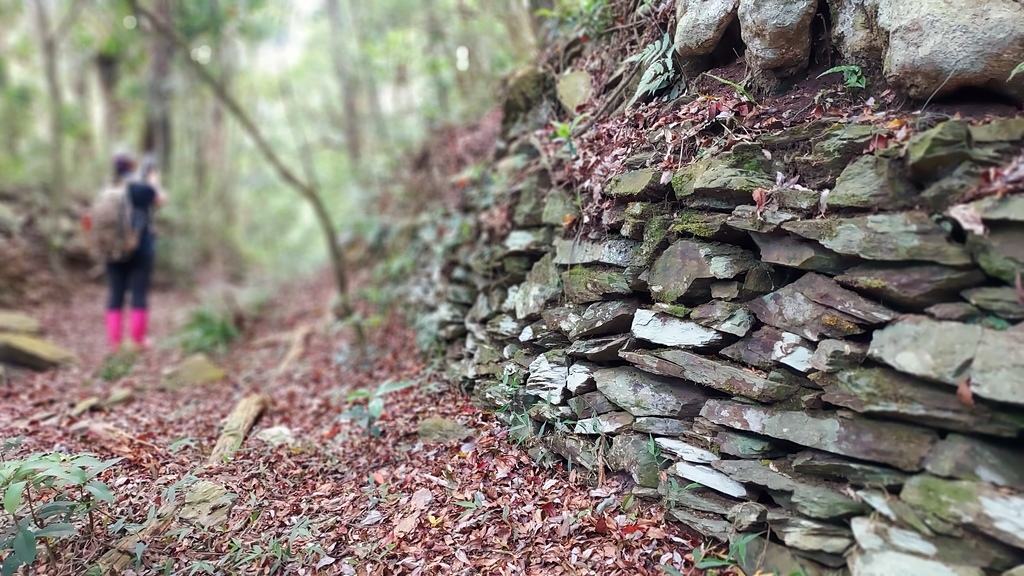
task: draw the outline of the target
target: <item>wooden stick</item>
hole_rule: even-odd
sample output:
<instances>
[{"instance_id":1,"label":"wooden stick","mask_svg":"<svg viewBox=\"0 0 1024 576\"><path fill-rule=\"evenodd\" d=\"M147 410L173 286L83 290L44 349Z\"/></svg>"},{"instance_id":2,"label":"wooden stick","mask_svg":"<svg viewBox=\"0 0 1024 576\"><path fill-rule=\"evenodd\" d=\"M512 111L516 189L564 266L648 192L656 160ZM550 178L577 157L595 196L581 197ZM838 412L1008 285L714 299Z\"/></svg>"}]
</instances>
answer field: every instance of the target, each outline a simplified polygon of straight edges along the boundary
<instances>
[{"instance_id":1,"label":"wooden stick","mask_svg":"<svg viewBox=\"0 0 1024 576\"><path fill-rule=\"evenodd\" d=\"M220 436L206 464L213 465L231 459L240 447L246 435L263 412L271 407L271 399L265 394L254 394L245 397L238 403L228 417Z\"/></svg>"}]
</instances>

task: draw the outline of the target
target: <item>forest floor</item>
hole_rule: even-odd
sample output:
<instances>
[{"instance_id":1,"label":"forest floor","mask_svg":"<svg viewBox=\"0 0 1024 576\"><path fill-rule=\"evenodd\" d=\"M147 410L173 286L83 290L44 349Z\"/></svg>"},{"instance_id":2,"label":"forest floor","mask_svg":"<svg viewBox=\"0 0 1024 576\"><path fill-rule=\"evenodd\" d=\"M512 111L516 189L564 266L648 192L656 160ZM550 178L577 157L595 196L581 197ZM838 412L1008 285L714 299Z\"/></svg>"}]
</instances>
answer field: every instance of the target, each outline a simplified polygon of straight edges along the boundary
<instances>
[{"instance_id":1,"label":"forest floor","mask_svg":"<svg viewBox=\"0 0 1024 576\"><path fill-rule=\"evenodd\" d=\"M609 476L601 485L578 469L539 466L492 415L480 411L415 352L414 333L394 314L369 331L367 352L361 358L352 345L350 331L329 319L331 286L325 275L285 288L224 355L213 357L229 374L219 383L173 390L163 385L165 371L182 357L170 343L196 300L177 291L154 294L152 329L158 346L141 357L127 376L109 383L98 376L107 360L101 313L102 288L85 285L68 301L54 301L30 312L44 323L48 337L78 353L81 362L64 370L18 375L0 390L0 415L5 437L23 435L23 443L5 458L21 458L31 452L95 453L103 458L125 458L99 477L113 488L115 503L103 507L92 533L79 521L80 535L56 541L57 560L37 560L33 574L79 574L177 493L196 477L218 483L235 496L227 523L209 528L183 521L132 549L129 574L695 574L691 549L700 543L679 525L667 523L659 509L631 498L624 480ZM203 467L224 419L239 399L254 392L267 394L273 402L232 460ZM384 413L376 423L380 435L369 434L364 422L339 417L387 382L413 384L384 396ZM440 417L467 427L471 434L460 440L433 442L419 439L417 426L428 417ZM135 392L130 402L73 416L72 407L83 399L127 387ZM295 440L278 445L255 438L260 430L287 426ZM302 354L279 371L284 358L298 349Z\"/></svg>"}]
</instances>

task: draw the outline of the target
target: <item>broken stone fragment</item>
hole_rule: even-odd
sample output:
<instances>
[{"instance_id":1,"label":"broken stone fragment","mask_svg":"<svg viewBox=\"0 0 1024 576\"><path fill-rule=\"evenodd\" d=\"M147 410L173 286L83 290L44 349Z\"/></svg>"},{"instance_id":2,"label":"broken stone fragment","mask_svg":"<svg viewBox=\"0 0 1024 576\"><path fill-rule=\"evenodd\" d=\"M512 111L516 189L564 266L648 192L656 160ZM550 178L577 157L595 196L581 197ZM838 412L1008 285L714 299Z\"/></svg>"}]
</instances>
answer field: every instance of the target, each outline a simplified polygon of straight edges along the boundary
<instances>
[{"instance_id":1,"label":"broken stone fragment","mask_svg":"<svg viewBox=\"0 0 1024 576\"><path fill-rule=\"evenodd\" d=\"M732 528L740 532L758 531L763 529L767 524L767 518L768 510L764 505L753 502L742 502L729 509L727 517L732 524Z\"/></svg>"},{"instance_id":2,"label":"broken stone fragment","mask_svg":"<svg viewBox=\"0 0 1024 576\"><path fill-rule=\"evenodd\" d=\"M636 310L632 318L631 333L638 339L666 346L675 346L700 349L714 348L725 342L725 334L705 327L695 322L683 320L668 315L655 313L653 310Z\"/></svg>"},{"instance_id":3,"label":"broken stone fragment","mask_svg":"<svg viewBox=\"0 0 1024 576\"><path fill-rule=\"evenodd\" d=\"M529 374L524 389L524 393L534 395L549 403L558 405L563 403L566 392L568 369L562 355L555 353L548 353L538 356L529 366Z\"/></svg>"},{"instance_id":4,"label":"broken stone fragment","mask_svg":"<svg viewBox=\"0 0 1024 576\"><path fill-rule=\"evenodd\" d=\"M859 366L867 356L868 349L867 345L849 341L839 340L824 340L819 342L817 348L809 361L811 367L820 371L830 373Z\"/></svg>"},{"instance_id":5,"label":"broken stone fragment","mask_svg":"<svg viewBox=\"0 0 1024 576\"><path fill-rule=\"evenodd\" d=\"M891 369L863 367L845 370L832 374L818 373L810 377L826 391L822 399L827 402L865 414L906 420L941 429L1014 437L1024 428L1024 413L1016 414L1001 412L980 404L969 406L960 401L950 388L922 381Z\"/></svg>"},{"instance_id":6,"label":"broken stone fragment","mask_svg":"<svg viewBox=\"0 0 1024 576\"><path fill-rule=\"evenodd\" d=\"M759 247L762 262L780 265L798 269L833 274L839 274L855 264L858 260L854 257L841 255L814 242L788 235L776 235L751 232L750 236Z\"/></svg>"},{"instance_id":7,"label":"broken stone fragment","mask_svg":"<svg viewBox=\"0 0 1024 576\"><path fill-rule=\"evenodd\" d=\"M794 287L807 297L816 302L854 317L860 322L871 325L887 322L895 318L897 314L889 309L863 297L849 290L839 287L834 280L815 273L808 273L793 283Z\"/></svg>"},{"instance_id":8,"label":"broken stone fragment","mask_svg":"<svg viewBox=\"0 0 1024 576\"><path fill-rule=\"evenodd\" d=\"M786 452L768 440L751 434L744 434L727 430L723 430L716 433L713 441L718 447L719 453L745 459L762 459L783 456Z\"/></svg>"},{"instance_id":9,"label":"broken stone fragment","mask_svg":"<svg viewBox=\"0 0 1024 576\"><path fill-rule=\"evenodd\" d=\"M557 432L548 436L547 444L550 449L568 460L574 464L582 466L588 470L596 470L600 457L600 450L598 442L604 442L603 438L595 440L589 438L561 432Z\"/></svg>"},{"instance_id":10,"label":"broken stone fragment","mask_svg":"<svg viewBox=\"0 0 1024 576\"><path fill-rule=\"evenodd\" d=\"M40 328L39 322L32 317L16 311L10 310L0 310L0 332L19 333L24 333L31 334L38 333Z\"/></svg>"},{"instance_id":11,"label":"broken stone fragment","mask_svg":"<svg viewBox=\"0 0 1024 576\"><path fill-rule=\"evenodd\" d=\"M729 524L719 516L715 516L705 512L702 513L673 508L668 511L669 517L691 528L707 538L712 538L724 542L728 540Z\"/></svg>"},{"instance_id":12,"label":"broken stone fragment","mask_svg":"<svg viewBox=\"0 0 1024 576\"><path fill-rule=\"evenodd\" d=\"M76 362L77 358L73 353L51 342L22 333L8 333L0 332L0 361L36 370L44 370Z\"/></svg>"},{"instance_id":13,"label":"broken stone fragment","mask_svg":"<svg viewBox=\"0 0 1024 576\"><path fill-rule=\"evenodd\" d=\"M899 488L905 481L908 475L889 468L867 464L850 460L831 454L811 450L807 450L797 454L792 462L793 468L796 472L829 478L843 480L858 486L878 486L888 488Z\"/></svg>"},{"instance_id":14,"label":"broken stone fragment","mask_svg":"<svg viewBox=\"0 0 1024 576\"><path fill-rule=\"evenodd\" d=\"M574 266L567 271L562 273L562 279L565 295L571 302L582 303L598 301L610 297L631 295L633 291L630 281L623 270L597 267Z\"/></svg>"},{"instance_id":15,"label":"broken stone fragment","mask_svg":"<svg viewBox=\"0 0 1024 576\"><path fill-rule=\"evenodd\" d=\"M936 320L943 321L952 321L964 323L976 323L983 319L985 315L976 307L966 302L946 302L931 306L925 309L925 313Z\"/></svg>"},{"instance_id":16,"label":"broken stone fragment","mask_svg":"<svg viewBox=\"0 0 1024 576\"><path fill-rule=\"evenodd\" d=\"M710 288L711 297L718 300L735 300L740 298L743 288L738 282L732 281L719 281L711 283Z\"/></svg>"},{"instance_id":17,"label":"broken stone fragment","mask_svg":"<svg viewBox=\"0 0 1024 576\"><path fill-rule=\"evenodd\" d=\"M669 468L669 472L677 476L724 494L739 498L747 497L748 491L743 485L733 480L724 474L704 465L692 464L685 462L677 462L673 467Z\"/></svg>"},{"instance_id":18,"label":"broken stone fragment","mask_svg":"<svg viewBox=\"0 0 1024 576\"><path fill-rule=\"evenodd\" d=\"M938 265L920 264L900 264L896 265L870 264L850 269L836 278L839 283L893 304L906 308L920 310L932 305L953 300L963 290L984 283L987 277L978 269L956 269Z\"/></svg>"},{"instance_id":19,"label":"broken stone fragment","mask_svg":"<svg viewBox=\"0 0 1024 576\"><path fill-rule=\"evenodd\" d=\"M630 473L636 483L640 486L650 488L657 488L659 484L660 463L658 459L649 449L649 437L637 434L620 434L612 438L611 446L606 455L606 463L610 469Z\"/></svg>"},{"instance_id":20,"label":"broken stone fragment","mask_svg":"<svg viewBox=\"0 0 1024 576\"><path fill-rule=\"evenodd\" d=\"M932 180L953 168L972 158L968 140L969 135L966 121L946 121L931 129L912 136L907 145L907 159L908 165L915 178L920 182Z\"/></svg>"},{"instance_id":21,"label":"broken stone fragment","mask_svg":"<svg viewBox=\"0 0 1024 576\"><path fill-rule=\"evenodd\" d=\"M596 391L569 398L568 404L577 418L584 419L619 410L619 407L611 402L600 392Z\"/></svg>"},{"instance_id":22,"label":"broken stone fragment","mask_svg":"<svg viewBox=\"0 0 1024 576\"><path fill-rule=\"evenodd\" d=\"M764 402L776 402L790 398L800 387L792 377L788 378L781 372L774 372L766 376L760 376L750 371L721 360L715 360L681 350L666 349L651 351L620 351L620 356L644 370L657 374L676 377L734 395L738 395Z\"/></svg>"},{"instance_id":23,"label":"broken stone fragment","mask_svg":"<svg viewBox=\"0 0 1024 576\"><path fill-rule=\"evenodd\" d=\"M716 300L694 308L688 316L691 320L703 326L740 337L746 336L752 328L756 319L744 304Z\"/></svg>"},{"instance_id":24,"label":"broken stone fragment","mask_svg":"<svg viewBox=\"0 0 1024 576\"><path fill-rule=\"evenodd\" d=\"M675 438L660 438L655 438L655 443L659 448L681 460L688 462L702 464L708 464L720 458L711 452Z\"/></svg>"},{"instance_id":25,"label":"broken stone fragment","mask_svg":"<svg viewBox=\"0 0 1024 576\"><path fill-rule=\"evenodd\" d=\"M660 197L666 187L661 184L661 172L657 170L648 168L624 173L613 177L608 183L603 192L608 197L623 200L634 200L644 198Z\"/></svg>"},{"instance_id":26,"label":"broken stone fragment","mask_svg":"<svg viewBox=\"0 0 1024 576\"><path fill-rule=\"evenodd\" d=\"M774 292L748 302L748 306L761 322L779 329L793 333L813 341L817 341L827 338L840 339L866 331L859 319L813 301L800 291L800 287L794 283Z\"/></svg>"},{"instance_id":27,"label":"broken stone fragment","mask_svg":"<svg viewBox=\"0 0 1024 576\"><path fill-rule=\"evenodd\" d=\"M768 490L776 501L785 507L790 507L797 512L813 518L830 519L847 517L867 511L866 506L838 492L825 487L797 481L754 460L721 460L711 463L712 467L738 482L760 486Z\"/></svg>"},{"instance_id":28,"label":"broken stone fragment","mask_svg":"<svg viewBox=\"0 0 1024 576\"><path fill-rule=\"evenodd\" d=\"M768 522L773 532L788 546L796 550L837 555L842 556L854 543L853 533L847 528L843 527L776 512L768 515Z\"/></svg>"},{"instance_id":29,"label":"broken stone fragment","mask_svg":"<svg viewBox=\"0 0 1024 576\"><path fill-rule=\"evenodd\" d=\"M566 387L572 395L579 395L596 390L596 383L594 380L593 373L597 368L596 366L585 362L576 362L568 368L567 380Z\"/></svg>"},{"instance_id":30,"label":"broken stone fragment","mask_svg":"<svg viewBox=\"0 0 1024 576\"><path fill-rule=\"evenodd\" d=\"M827 248L839 253L857 256L870 260L895 261L927 261L952 266L966 266L972 263L970 256L963 246L950 241L948 233L924 212L913 211L902 213L878 214L853 218L838 218L789 222L782 225L783 229L803 237L817 241Z\"/></svg>"},{"instance_id":31,"label":"broken stone fragment","mask_svg":"<svg viewBox=\"0 0 1024 576\"><path fill-rule=\"evenodd\" d=\"M629 238L617 238L613 237L600 242L592 242L587 240L561 239L556 239L554 243L555 249L554 263L560 265L601 264L623 267L644 265L644 260L640 252L641 244Z\"/></svg>"},{"instance_id":32,"label":"broken stone fragment","mask_svg":"<svg viewBox=\"0 0 1024 576\"><path fill-rule=\"evenodd\" d=\"M864 460L888 464L907 471L920 470L924 459L938 439L934 431L902 424L854 418L840 418L833 414L823 412L811 413L792 411L780 411L723 400L712 399L707 402L701 411L702 416L717 424L789 441L804 446Z\"/></svg>"},{"instance_id":33,"label":"broken stone fragment","mask_svg":"<svg viewBox=\"0 0 1024 576\"><path fill-rule=\"evenodd\" d=\"M753 234L766 234L778 230L782 223L801 219L802 215L782 210L765 210L759 213L756 206L743 205L735 208L726 221L729 227L739 231L745 231Z\"/></svg>"},{"instance_id":34,"label":"broken stone fragment","mask_svg":"<svg viewBox=\"0 0 1024 576\"><path fill-rule=\"evenodd\" d=\"M649 274L648 281L652 295L659 301L672 303L681 300L693 301L698 300L705 301L710 294L710 284L716 280L730 280L749 270L757 262L752 253L732 245L692 240L680 240L671 245L654 263Z\"/></svg>"},{"instance_id":35,"label":"broken stone fragment","mask_svg":"<svg viewBox=\"0 0 1024 576\"><path fill-rule=\"evenodd\" d=\"M596 435L613 434L622 430L628 429L634 418L629 412L610 412L592 417L582 419L576 422L574 429L574 433L579 434L589 434Z\"/></svg>"},{"instance_id":36,"label":"broken stone fragment","mask_svg":"<svg viewBox=\"0 0 1024 576\"><path fill-rule=\"evenodd\" d=\"M1021 450L957 434L951 434L937 444L925 462L925 470L935 475L950 478L980 481L1011 488L1024 487L1024 454Z\"/></svg>"},{"instance_id":37,"label":"broken stone fragment","mask_svg":"<svg viewBox=\"0 0 1024 576\"><path fill-rule=\"evenodd\" d=\"M720 352L723 356L761 369L770 370L775 367L777 363L781 363L801 372L808 373L812 368L809 360L814 353L813 345L796 334L765 326L761 328L750 336L731 345Z\"/></svg>"},{"instance_id":38,"label":"broken stone fragment","mask_svg":"<svg viewBox=\"0 0 1024 576\"><path fill-rule=\"evenodd\" d=\"M972 304L982 309L1008 320L1024 320L1024 305L1021 301L1021 297L1014 287L1004 286L1006 287L987 287L973 288L962 292L962 296Z\"/></svg>"},{"instance_id":39,"label":"broken stone fragment","mask_svg":"<svg viewBox=\"0 0 1024 576\"><path fill-rule=\"evenodd\" d=\"M566 351L567 354L574 357L581 357L594 362L607 362L616 360L620 351L629 339L629 335L622 335L599 338L588 340L579 340L573 343Z\"/></svg>"},{"instance_id":40,"label":"broken stone fragment","mask_svg":"<svg viewBox=\"0 0 1024 576\"><path fill-rule=\"evenodd\" d=\"M637 303L633 301L611 301L592 304L582 315L580 321L569 333L570 339L575 340L579 338L621 333L629 330L637 309Z\"/></svg>"},{"instance_id":41,"label":"broken stone fragment","mask_svg":"<svg viewBox=\"0 0 1024 576\"><path fill-rule=\"evenodd\" d=\"M957 524L966 525L1017 548L1024 548L1024 496L1018 492L1008 492L986 483L957 480L945 480L926 475L920 475L910 478L899 495L901 500L926 513L934 515L943 520Z\"/></svg>"},{"instance_id":42,"label":"broken stone fragment","mask_svg":"<svg viewBox=\"0 0 1024 576\"><path fill-rule=\"evenodd\" d=\"M678 436L686 433L689 429L685 423L677 419L672 418L650 417L639 417L634 420L632 427L636 432L655 435Z\"/></svg>"},{"instance_id":43,"label":"broken stone fragment","mask_svg":"<svg viewBox=\"0 0 1024 576\"><path fill-rule=\"evenodd\" d=\"M913 203L917 192L913 185L902 178L894 160L873 155L865 155L851 163L840 175L835 187L828 196L827 200L829 208L854 208L878 210L895 210L910 207Z\"/></svg>"},{"instance_id":44,"label":"broken stone fragment","mask_svg":"<svg viewBox=\"0 0 1024 576\"><path fill-rule=\"evenodd\" d=\"M634 368L623 367L597 370L594 374L598 389L611 401L634 416L692 417L698 413L707 398L706 394L697 386L675 379L652 375Z\"/></svg>"},{"instance_id":45,"label":"broken stone fragment","mask_svg":"<svg viewBox=\"0 0 1024 576\"><path fill-rule=\"evenodd\" d=\"M1019 223L1007 222L993 222L989 227L988 233L982 237L972 233L968 235L967 246L976 262L988 275L999 279L1009 284L1014 284L1017 272L1024 269L1024 228Z\"/></svg>"},{"instance_id":46,"label":"broken stone fragment","mask_svg":"<svg viewBox=\"0 0 1024 576\"><path fill-rule=\"evenodd\" d=\"M859 517L851 519L851 527L858 546L861 550L877 552L884 551L893 551L914 555L948 564L960 565L999 570L1012 566L1014 562L1024 557L1023 553L994 541L967 534L954 537L935 535L924 535L918 532L895 526L880 518Z\"/></svg>"},{"instance_id":47,"label":"broken stone fragment","mask_svg":"<svg viewBox=\"0 0 1024 576\"><path fill-rule=\"evenodd\" d=\"M547 254L533 265L524 282L519 288L515 295L515 308L516 318L521 320L539 317L547 304L558 297L561 292L561 288L559 272L552 260L551 255Z\"/></svg>"},{"instance_id":48,"label":"broken stone fragment","mask_svg":"<svg viewBox=\"0 0 1024 576\"><path fill-rule=\"evenodd\" d=\"M852 576L887 576L896 574L907 575L912 574L954 576L984 576L984 572L980 568L963 565L945 563L924 558L920 556L890 550L872 551L865 551L857 550L849 558L849 565Z\"/></svg>"}]
</instances>

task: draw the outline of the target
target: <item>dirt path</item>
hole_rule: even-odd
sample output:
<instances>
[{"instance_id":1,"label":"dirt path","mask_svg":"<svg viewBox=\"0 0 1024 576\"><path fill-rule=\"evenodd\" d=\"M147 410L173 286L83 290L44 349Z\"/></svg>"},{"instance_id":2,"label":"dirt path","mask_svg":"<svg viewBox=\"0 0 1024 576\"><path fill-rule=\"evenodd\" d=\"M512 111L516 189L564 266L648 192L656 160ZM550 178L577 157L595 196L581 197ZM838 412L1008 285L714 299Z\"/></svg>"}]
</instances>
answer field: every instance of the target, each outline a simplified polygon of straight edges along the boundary
<instances>
[{"instance_id":1,"label":"dirt path","mask_svg":"<svg viewBox=\"0 0 1024 576\"><path fill-rule=\"evenodd\" d=\"M540 467L524 450L508 441L506 430L470 404L453 386L431 373L415 351L414 335L394 317L371 329L368 360L355 362L344 330L327 321L330 285L324 278L288 287L220 362L230 372L227 381L173 392L160 387L162 371L181 356L175 349L158 345L120 382L106 382L93 376L105 358L101 316L95 311L103 295L98 287L85 287L70 301L33 311L53 339L79 352L83 360L75 369L21 376L0 392L0 422L7 423L5 436L25 435L22 451L93 451L105 458L124 455L127 459L102 477L115 489L116 501L94 533L62 540L57 547L64 555L58 562L38 565L38 574L78 574L169 496L167 490L205 460L218 435L220 422L239 398L256 390L271 396L274 407L257 423L254 433L276 426L288 427L296 441L274 446L250 436L235 460L199 471L198 476L221 484L237 496L226 525L210 529L185 524L148 543L138 559L137 574L664 574L663 563L685 574L694 573L688 552L694 540L663 520L660 512L627 497L622 481L611 477L600 488L588 483L580 471ZM385 396L379 437L371 436L360 422L339 419L339 414L367 400L350 398L354 390L373 391L383 382L409 381L412 386ZM153 335L166 342L196 302L190 296L168 293L154 295ZM470 428L472 436L449 442L422 442L416 432L421 420L436 415ZM115 386L135 388L135 398L130 403L73 417L69 409L81 398L104 395ZM275 371L292 346L295 330L310 327L303 353L280 375ZM119 442L91 433L74 432L98 422L124 432Z\"/></svg>"}]
</instances>

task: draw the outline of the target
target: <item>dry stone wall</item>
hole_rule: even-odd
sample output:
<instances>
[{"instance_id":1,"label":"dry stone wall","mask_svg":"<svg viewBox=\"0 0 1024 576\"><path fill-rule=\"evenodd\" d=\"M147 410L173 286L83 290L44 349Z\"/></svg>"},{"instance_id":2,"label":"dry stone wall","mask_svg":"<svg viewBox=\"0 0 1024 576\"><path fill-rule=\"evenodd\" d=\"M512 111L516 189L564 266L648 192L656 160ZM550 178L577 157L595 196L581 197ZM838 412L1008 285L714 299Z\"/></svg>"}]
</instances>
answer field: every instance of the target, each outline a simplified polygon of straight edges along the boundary
<instances>
[{"instance_id":1,"label":"dry stone wall","mask_svg":"<svg viewBox=\"0 0 1024 576\"><path fill-rule=\"evenodd\" d=\"M613 177L604 190L609 201L601 233L564 232L565 217L577 211L572 191L558 190L520 147L491 167L492 174L517 174L505 200L514 228L478 225L472 239L450 252L439 285L447 300L431 317L448 343L451 367L480 405L508 422L513 434L531 440L536 458L561 456L591 471L601 467L629 475L639 496L663 499L673 517L714 541L728 542L752 533L744 568L786 574L1003 574L1024 563L1024 306L1013 284L1024 267L1024 195L1011 189L978 195L986 166L1008 164L1022 149L1024 118L976 124L953 119L916 134L902 155L887 150L863 156L872 127L815 122L691 165L664 184L660 172L640 170ZM815 189L778 183L774 171L805 174ZM753 205L752 191L771 190L763 207Z\"/></svg>"}]
</instances>

